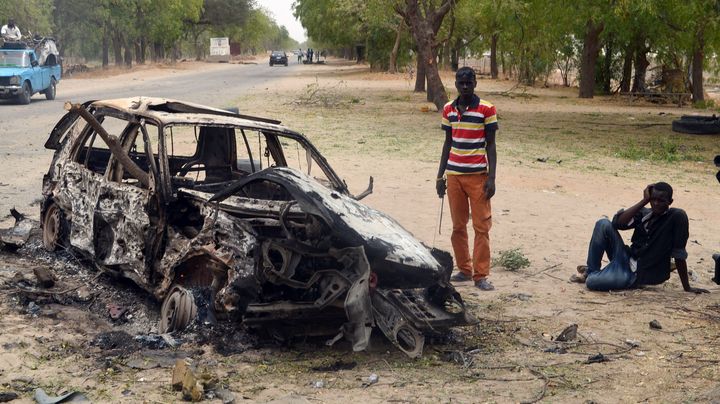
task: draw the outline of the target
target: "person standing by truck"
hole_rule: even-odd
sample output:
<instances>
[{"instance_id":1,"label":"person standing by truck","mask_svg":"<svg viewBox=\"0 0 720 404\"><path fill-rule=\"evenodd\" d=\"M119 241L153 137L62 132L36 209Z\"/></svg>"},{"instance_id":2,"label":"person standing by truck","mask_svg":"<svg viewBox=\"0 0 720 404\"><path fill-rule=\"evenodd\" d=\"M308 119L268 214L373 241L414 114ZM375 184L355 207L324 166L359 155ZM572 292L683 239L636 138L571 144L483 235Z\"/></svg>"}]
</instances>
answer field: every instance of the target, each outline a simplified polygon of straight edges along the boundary
<instances>
[{"instance_id":1,"label":"person standing by truck","mask_svg":"<svg viewBox=\"0 0 720 404\"><path fill-rule=\"evenodd\" d=\"M0 36L5 40L18 41L22 39L22 35L19 29L15 24L15 20L12 18L10 18L7 24L3 26L0 30Z\"/></svg>"}]
</instances>

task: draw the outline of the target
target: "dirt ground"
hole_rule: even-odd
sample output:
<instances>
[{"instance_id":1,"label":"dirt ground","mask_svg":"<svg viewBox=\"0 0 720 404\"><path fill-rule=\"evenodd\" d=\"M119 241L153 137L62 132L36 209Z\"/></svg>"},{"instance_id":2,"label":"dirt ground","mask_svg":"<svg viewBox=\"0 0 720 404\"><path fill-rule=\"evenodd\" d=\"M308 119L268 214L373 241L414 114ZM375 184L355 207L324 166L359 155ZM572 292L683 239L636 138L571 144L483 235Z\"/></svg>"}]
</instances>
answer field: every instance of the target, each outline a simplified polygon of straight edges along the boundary
<instances>
[{"instance_id":1,"label":"dirt ground","mask_svg":"<svg viewBox=\"0 0 720 404\"><path fill-rule=\"evenodd\" d=\"M17 253L2 252L0 258L0 390L19 393L19 402L32 402L33 389L40 387L50 394L78 390L96 402L174 402L182 399L170 386L174 358L189 357L235 395L235 402L261 403L270 402L581 402L720 402L720 289L713 282L712 252L720 252L720 186L715 179L711 156L720 153L720 137L672 134L669 124L675 116L703 111L603 97L579 101L573 88L517 88L512 81L479 79L478 92L497 106L499 113L497 193L493 200L492 250L496 258L502 250L520 249L531 265L513 272L494 266L490 277L498 290L482 293L469 283L457 286L474 315L481 319L478 326L455 330L447 341L427 346L423 358L411 361L377 335L368 352L352 353L344 343L328 348L319 340L297 340L281 343L262 341L230 329L202 338L185 337L180 347L160 349L141 337L156 331L158 305L132 285L99 274L68 253L44 254L35 240ZM269 87L238 96L236 102L242 113L281 118L287 126L305 133L320 149L354 192L359 194L373 175L376 188L364 202L389 214L428 245L449 250L450 218L446 205L439 225L440 201L435 194L434 181L442 138L438 114L422 95L414 93L410 76L371 73L361 66L333 63L327 66L297 66L299 74ZM664 285L628 291L595 293L566 280L584 260L592 224L599 218L638 202L646 185L663 179L675 187L674 206L685 209L690 219L689 264L692 285L712 290L710 294L697 295L684 292L675 273ZM33 266L51 267L60 279L54 294L22 292L11 278L18 272L31 279ZM553 339L569 324L577 324L577 340L557 343ZM107 314L110 303L128 310L119 320L112 321ZM651 320L658 320L663 329L650 329ZM153 68L132 74L159 74ZM372 373L378 376L378 383L367 382Z\"/></svg>"}]
</instances>

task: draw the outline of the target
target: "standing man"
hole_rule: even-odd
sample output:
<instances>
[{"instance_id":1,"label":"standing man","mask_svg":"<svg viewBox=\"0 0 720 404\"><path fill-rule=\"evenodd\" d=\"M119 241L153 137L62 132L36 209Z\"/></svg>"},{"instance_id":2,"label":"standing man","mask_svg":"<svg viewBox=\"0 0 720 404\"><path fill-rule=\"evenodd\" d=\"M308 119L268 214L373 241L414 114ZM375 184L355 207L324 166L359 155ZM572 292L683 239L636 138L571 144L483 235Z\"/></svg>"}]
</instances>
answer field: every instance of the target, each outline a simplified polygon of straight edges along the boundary
<instances>
[{"instance_id":1,"label":"standing man","mask_svg":"<svg viewBox=\"0 0 720 404\"><path fill-rule=\"evenodd\" d=\"M453 227L451 240L456 262L459 272L451 277L451 281L464 281L473 280L477 288L484 291L494 290L494 286L488 280L490 269L490 256L489 233L492 224L490 199L495 195L496 157L495 135L498 128L496 109L492 104L479 98L474 92L477 83L474 70L469 67L462 67L457 71L455 85L460 96L444 105L441 126L446 135L442 151L436 184L437 195L442 198L447 191ZM472 257L469 251L467 225L471 216L474 234Z\"/></svg>"},{"instance_id":2,"label":"standing man","mask_svg":"<svg viewBox=\"0 0 720 404\"><path fill-rule=\"evenodd\" d=\"M301 48L299 48L297 55L297 63L300 64L302 60L303 56L303 52Z\"/></svg>"},{"instance_id":3,"label":"standing man","mask_svg":"<svg viewBox=\"0 0 720 404\"><path fill-rule=\"evenodd\" d=\"M3 39L8 40L19 41L22 37L21 33L19 29L15 24L15 19L10 18L7 24L3 26L0 30L0 35Z\"/></svg>"}]
</instances>

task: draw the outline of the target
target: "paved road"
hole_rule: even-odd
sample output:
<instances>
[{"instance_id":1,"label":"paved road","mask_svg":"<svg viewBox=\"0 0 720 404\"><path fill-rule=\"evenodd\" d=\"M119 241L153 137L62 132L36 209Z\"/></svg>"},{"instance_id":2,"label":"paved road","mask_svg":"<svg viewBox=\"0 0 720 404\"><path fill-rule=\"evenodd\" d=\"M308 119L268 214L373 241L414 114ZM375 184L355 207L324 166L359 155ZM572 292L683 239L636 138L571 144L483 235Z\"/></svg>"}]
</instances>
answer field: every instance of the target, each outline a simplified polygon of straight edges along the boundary
<instances>
[{"instance_id":1,"label":"paved road","mask_svg":"<svg viewBox=\"0 0 720 404\"><path fill-rule=\"evenodd\" d=\"M58 87L56 100L48 102L42 94L35 94L30 105L17 105L12 102L0 100L0 223L6 227L8 220L3 218L11 207L15 206L20 210L37 218L38 210L35 204L41 196L41 181L53 154L42 146L55 123L64 114L63 105L65 101L81 102L92 99L120 98L141 95L180 99L217 107L229 106L233 100L254 87L266 87L274 80L296 74L305 67L292 64L288 67L270 67L262 63L257 65L217 64L194 64L192 70L167 69L128 74L100 79L70 79L61 81Z\"/></svg>"}]
</instances>

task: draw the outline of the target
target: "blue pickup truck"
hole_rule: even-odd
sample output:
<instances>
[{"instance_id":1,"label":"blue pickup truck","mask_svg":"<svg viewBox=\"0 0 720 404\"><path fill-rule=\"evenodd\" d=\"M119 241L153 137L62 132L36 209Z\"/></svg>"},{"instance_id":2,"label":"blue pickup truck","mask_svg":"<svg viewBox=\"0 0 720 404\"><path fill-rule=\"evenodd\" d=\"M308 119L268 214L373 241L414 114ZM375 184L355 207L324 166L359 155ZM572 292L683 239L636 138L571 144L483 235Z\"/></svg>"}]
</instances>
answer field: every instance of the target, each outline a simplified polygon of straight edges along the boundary
<instances>
[{"instance_id":1,"label":"blue pickup truck","mask_svg":"<svg viewBox=\"0 0 720 404\"><path fill-rule=\"evenodd\" d=\"M0 48L0 99L7 99L14 98L21 104L29 104L34 93L43 93L49 101L56 97L56 87L61 78L61 70L60 60L54 40L48 39L43 39L39 41L29 43L23 42L4 42Z\"/></svg>"}]
</instances>

